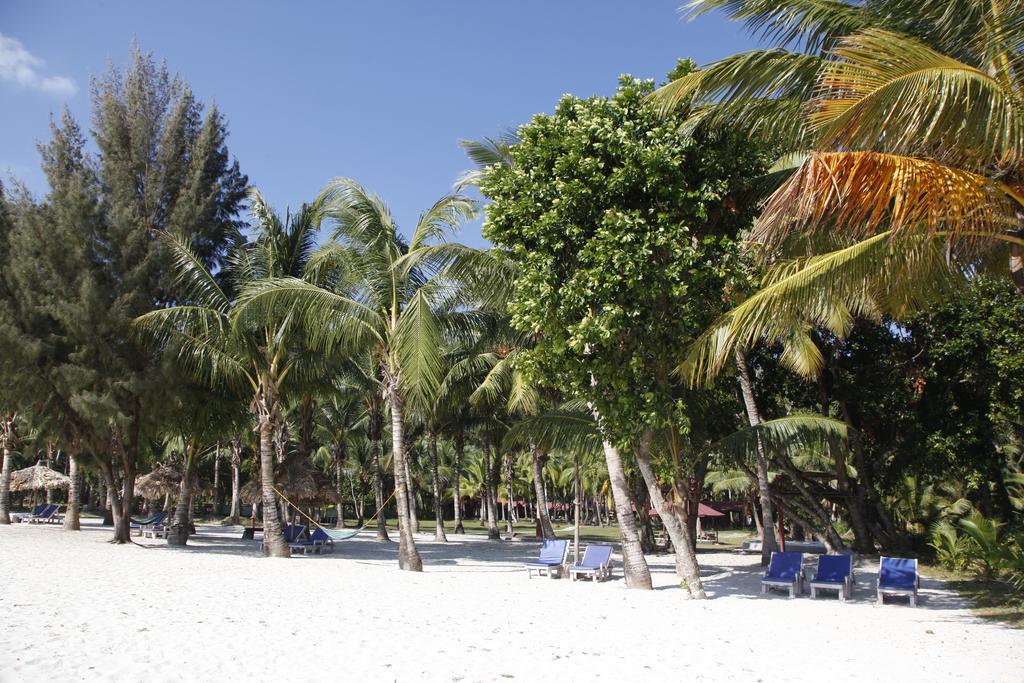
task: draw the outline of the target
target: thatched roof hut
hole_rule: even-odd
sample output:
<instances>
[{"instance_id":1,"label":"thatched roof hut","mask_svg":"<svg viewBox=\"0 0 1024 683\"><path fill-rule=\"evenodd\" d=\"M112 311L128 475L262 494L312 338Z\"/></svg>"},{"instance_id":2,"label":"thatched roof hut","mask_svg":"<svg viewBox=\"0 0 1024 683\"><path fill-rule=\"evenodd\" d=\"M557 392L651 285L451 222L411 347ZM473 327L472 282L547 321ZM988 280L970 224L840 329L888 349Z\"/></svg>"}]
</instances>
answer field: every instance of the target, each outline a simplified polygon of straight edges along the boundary
<instances>
[{"instance_id":1,"label":"thatched roof hut","mask_svg":"<svg viewBox=\"0 0 1024 683\"><path fill-rule=\"evenodd\" d=\"M177 468L167 465L161 465L147 474L136 478L135 489L136 494L148 500L156 500L162 498L166 495L175 495L179 492L183 475ZM201 487L197 477L193 473L192 487L194 492L198 491Z\"/></svg>"},{"instance_id":2,"label":"thatched roof hut","mask_svg":"<svg viewBox=\"0 0 1024 683\"><path fill-rule=\"evenodd\" d=\"M322 503L326 502L333 503L337 501L337 494L322 473L302 458L291 456L275 467L275 487L294 504ZM254 479L243 486L240 491L240 500L246 504L254 504L261 501L260 483L258 479Z\"/></svg>"},{"instance_id":3,"label":"thatched roof hut","mask_svg":"<svg viewBox=\"0 0 1024 683\"><path fill-rule=\"evenodd\" d=\"M72 480L67 476L37 462L36 465L13 472L11 476L10 487L10 492L39 491L57 489L69 489Z\"/></svg>"}]
</instances>

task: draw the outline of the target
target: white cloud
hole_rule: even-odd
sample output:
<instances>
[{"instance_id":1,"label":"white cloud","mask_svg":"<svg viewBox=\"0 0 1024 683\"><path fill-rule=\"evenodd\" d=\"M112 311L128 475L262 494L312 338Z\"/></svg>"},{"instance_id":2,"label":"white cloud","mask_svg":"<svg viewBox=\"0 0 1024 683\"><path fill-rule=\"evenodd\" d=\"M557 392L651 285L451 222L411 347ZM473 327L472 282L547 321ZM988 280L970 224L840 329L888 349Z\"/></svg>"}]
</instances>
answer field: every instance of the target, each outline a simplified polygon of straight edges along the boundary
<instances>
[{"instance_id":1,"label":"white cloud","mask_svg":"<svg viewBox=\"0 0 1024 683\"><path fill-rule=\"evenodd\" d=\"M61 76L47 76L40 72L44 62L26 50L24 46L16 39L0 34L0 80L55 96L72 97L77 91L77 86L72 79Z\"/></svg>"}]
</instances>

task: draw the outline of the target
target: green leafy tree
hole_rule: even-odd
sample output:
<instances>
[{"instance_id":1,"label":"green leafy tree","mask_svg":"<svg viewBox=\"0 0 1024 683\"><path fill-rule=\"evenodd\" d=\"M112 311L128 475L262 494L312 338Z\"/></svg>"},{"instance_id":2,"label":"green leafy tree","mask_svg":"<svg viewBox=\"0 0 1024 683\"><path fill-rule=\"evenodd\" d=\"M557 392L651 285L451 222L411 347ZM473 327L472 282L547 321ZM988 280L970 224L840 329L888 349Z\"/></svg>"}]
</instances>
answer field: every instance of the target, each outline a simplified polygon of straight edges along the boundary
<instances>
[{"instance_id":1,"label":"green leafy tree","mask_svg":"<svg viewBox=\"0 0 1024 683\"><path fill-rule=\"evenodd\" d=\"M563 98L551 116L538 116L517 131L519 142L508 149L513 163L492 165L480 188L491 201L483 231L518 266L510 309L514 326L539 338L535 346L520 353L521 368L533 379L587 401L598 416L623 543L628 584L650 588L649 575L641 553L619 449L639 447L643 431L678 425L677 385L672 375L673 353L682 351L722 309L723 287L737 269L735 237L751 220L734 197L765 167L763 151L738 137L723 135L695 138L679 132L684 114L666 120L645 104L655 84L623 77L613 98ZM690 565L688 583L695 595L702 595L695 561ZM691 63L681 63L676 76L693 67Z\"/></svg>"}]
</instances>

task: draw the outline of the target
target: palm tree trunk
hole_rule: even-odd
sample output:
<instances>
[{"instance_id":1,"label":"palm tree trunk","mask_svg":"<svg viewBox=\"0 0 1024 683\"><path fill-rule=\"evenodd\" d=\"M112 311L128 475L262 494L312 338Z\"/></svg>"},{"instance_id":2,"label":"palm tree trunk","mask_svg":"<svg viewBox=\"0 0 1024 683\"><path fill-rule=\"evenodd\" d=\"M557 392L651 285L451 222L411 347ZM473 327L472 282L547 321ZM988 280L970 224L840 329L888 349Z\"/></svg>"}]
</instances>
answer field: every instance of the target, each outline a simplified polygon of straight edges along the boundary
<instances>
[{"instance_id":1,"label":"palm tree trunk","mask_svg":"<svg viewBox=\"0 0 1024 683\"><path fill-rule=\"evenodd\" d=\"M383 441L379 439L374 442L373 450L374 470L374 487L377 510L376 517L377 522L376 529L376 540L385 542L390 540L388 534L386 527L386 520L384 506L384 477L382 463L382 455Z\"/></svg>"},{"instance_id":2,"label":"palm tree trunk","mask_svg":"<svg viewBox=\"0 0 1024 683\"><path fill-rule=\"evenodd\" d=\"M46 467L53 469L53 443L48 440L46 444ZM53 489L47 488L45 492L45 501L48 505L53 503Z\"/></svg>"},{"instance_id":3,"label":"palm tree trunk","mask_svg":"<svg viewBox=\"0 0 1024 683\"><path fill-rule=\"evenodd\" d=\"M778 547L774 533L774 518L772 510L772 503L768 477L768 467L766 454L760 437L758 437L755 452L758 489L761 507L763 534L761 553L761 564L766 567L769 563L771 555ZM742 397L750 425L755 427L761 424L761 420L754 396L745 355L738 347L735 353L738 371L738 380L741 390Z\"/></svg>"},{"instance_id":4,"label":"palm tree trunk","mask_svg":"<svg viewBox=\"0 0 1024 683\"><path fill-rule=\"evenodd\" d=\"M77 458L69 453L69 470L70 484L67 503L63 525L63 530L80 530L81 484L81 476Z\"/></svg>"},{"instance_id":5,"label":"palm tree trunk","mask_svg":"<svg viewBox=\"0 0 1024 683\"><path fill-rule=\"evenodd\" d=\"M510 538L514 535L514 511L513 476L513 463L511 453L506 453L503 458L505 467L506 495L507 502L506 511L506 527L507 533Z\"/></svg>"},{"instance_id":6,"label":"palm tree trunk","mask_svg":"<svg viewBox=\"0 0 1024 683\"><path fill-rule=\"evenodd\" d=\"M700 578L698 562L694 548L694 540L687 521L679 518L677 510L670 506L663 496L650 460L650 451L653 435L651 430L645 428L635 452L636 460L653 505L663 523L675 550L675 558L676 570L691 598L698 599L705 599L706 595Z\"/></svg>"},{"instance_id":7,"label":"palm tree trunk","mask_svg":"<svg viewBox=\"0 0 1024 683\"><path fill-rule=\"evenodd\" d=\"M336 507L336 528L344 528L343 480L342 462L342 458L335 458L335 490L337 498ZM354 494L353 496L353 506L355 507Z\"/></svg>"},{"instance_id":8,"label":"palm tree trunk","mask_svg":"<svg viewBox=\"0 0 1024 683\"><path fill-rule=\"evenodd\" d=\"M284 538L278 512L276 495L273 489L274 483L275 450L274 443L275 429L270 416L274 414L272 405L263 405L260 410L258 430L259 436L261 493L264 535L264 555L270 557L290 557L290 550Z\"/></svg>"},{"instance_id":9,"label":"palm tree trunk","mask_svg":"<svg viewBox=\"0 0 1024 683\"><path fill-rule=\"evenodd\" d=\"M417 483L412 474L412 470L410 466L410 454L406 450L405 457L405 473L408 490L409 513L408 518L410 522L412 533L419 533L419 524L417 508L418 498L418 488Z\"/></svg>"},{"instance_id":10,"label":"palm tree trunk","mask_svg":"<svg viewBox=\"0 0 1024 683\"><path fill-rule=\"evenodd\" d=\"M548 511L546 494L544 484L544 466L547 456L542 456L535 444L530 442L530 452L532 464L537 514L543 538L554 540L555 536Z\"/></svg>"},{"instance_id":11,"label":"palm tree trunk","mask_svg":"<svg viewBox=\"0 0 1024 683\"><path fill-rule=\"evenodd\" d=\"M218 442L215 449L214 472L213 484L214 506L214 514L219 516L221 507L220 485L220 465L221 455L220 442Z\"/></svg>"},{"instance_id":12,"label":"palm tree trunk","mask_svg":"<svg viewBox=\"0 0 1024 683\"><path fill-rule=\"evenodd\" d=\"M233 525L240 525L240 476L241 444L240 440L236 438L231 440L230 449L231 449L230 456L231 478L232 493L231 504L229 515L229 523Z\"/></svg>"},{"instance_id":13,"label":"palm tree trunk","mask_svg":"<svg viewBox=\"0 0 1024 683\"><path fill-rule=\"evenodd\" d=\"M14 427L17 416L13 414L0 416L0 453L3 461L0 470L0 524L10 524L10 481L13 457L11 450L14 440Z\"/></svg>"},{"instance_id":14,"label":"palm tree trunk","mask_svg":"<svg viewBox=\"0 0 1024 683\"><path fill-rule=\"evenodd\" d=\"M623 558L624 572L627 587L648 590L653 588L650 572L643 553L636 519L630 507L630 500L628 482L619 452L609 441L603 441L603 448L614 500L620 533ZM595 412L595 419L599 418Z\"/></svg>"},{"instance_id":15,"label":"palm tree trunk","mask_svg":"<svg viewBox=\"0 0 1024 683\"><path fill-rule=\"evenodd\" d=\"M580 472L579 453L574 454L574 465L573 488L574 493L573 512L573 545L574 551L573 563L578 565L581 559L580 552L581 513L580 512Z\"/></svg>"},{"instance_id":16,"label":"palm tree trunk","mask_svg":"<svg viewBox=\"0 0 1024 683\"><path fill-rule=\"evenodd\" d=\"M392 430L393 464L397 504L399 519L399 569L410 571L422 571L422 561L415 544L409 512L410 508L406 476L404 417L404 402L398 391L397 378L390 378L387 389L392 418Z\"/></svg>"},{"instance_id":17,"label":"palm tree trunk","mask_svg":"<svg viewBox=\"0 0 1024 683\"><path fill-rule=\"evenodd\" d=\"M484 495L487 515L488 529L488 539L492 540L496 540L500 538L500 533L497 526L497 518L495 468L492 460L496 459L496 454L492 457L490 442L484 442Z\"/></svg>"},{"instance_id":18,"label":"palm tree trunk","mask_svg":"<svg viewBox=\"0 0 1024 683\"><path fill-rule=\"evenodd\" d=\"M454 439L453 488L453 510L454 514L453 521L455 534L464 534L462 515L461 494L460 489L461 467L464 445L464 437L461 428L456 433Z\"/></svg>"},{"instance_id":19,"label":"palm tree trunk","mask_svg":"<svg viewBox=\"0 0 1024 683\"><path fill-rule=\"evenodd\" d=\"M430 436L430 452L434 494L435 524L435 541L440 542L447 542L443 522L443 500L441 482L439 472L437 445L437 434L431 431Z\"/></svg>"},{"instance_id":20,"label":"palm tree trunk","mask_svg":"<svg viewBox=\"0 0 1024 683\"><path fill-rule=\"evenodd\" d=\"M195 446L189 446L185 456L186 460L173 522L168 530L167 541L168 545L187 546L190 528L190 514L192 499L192 481L195 475L197 455Z\"/></svg>"},{"instance_id":21,"label":"palm tree trunk","mask_svg":"<svg viewBox=\"0 0 1024 683\"><path fill-rule=\"evenodd\" d=\"M4 439L0 450L2 450L3 463L0 472L0 524L10 524L10 481L13 456L8 447L6 438Z\"/></svg>"}]
</instances>

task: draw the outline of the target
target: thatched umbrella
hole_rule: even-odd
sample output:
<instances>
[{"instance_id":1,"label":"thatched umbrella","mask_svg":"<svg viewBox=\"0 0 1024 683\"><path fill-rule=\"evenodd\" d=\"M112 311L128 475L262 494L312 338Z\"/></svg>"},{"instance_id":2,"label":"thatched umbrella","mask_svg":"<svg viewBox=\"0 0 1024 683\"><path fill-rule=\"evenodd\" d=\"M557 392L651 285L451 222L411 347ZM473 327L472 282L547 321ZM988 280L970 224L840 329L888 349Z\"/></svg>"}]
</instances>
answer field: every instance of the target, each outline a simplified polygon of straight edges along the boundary
<instances>
[{"instance_id":1,"label":"thatched umbrella","mask_svg":"<svg viewBox=\"0 0 1024 683\"><path fill-rule=\"evenodd\" d=\"M135 489L136 494L148 500L157 500L167 495L175 496L179 493L183 474L177 468L167 465L160 465L146 475L136 478ZM192 492L197 492L204 487L194 473L192 483Z\"/></svg>"},{"instance_id":2,"label":"thatched umbrella","mask_svg":"<svg viewBox=\"0 0 1024 683\"><path fill-rule=\"evenodd\" d=\"M10 487L10 492L38 491L56 489L69 489L72 480L67 476L37 462L36 465L13 472L11 476Z\"/></svg>"},{"instance_id":3,"label":"thatched umbrella","mask_svg":"<svg viewBox=\"0 0 1024 683\"><path fill-rule=\"evenodd\" d=\"M275 487L294 504L328 502L337 503L337 495L333 488L321 472L300 457L289 457L275 467ZM261 490L259 480L252 480L240 489L240 500L247 505L261 502Z\"/></svg>"}]
</instances>

